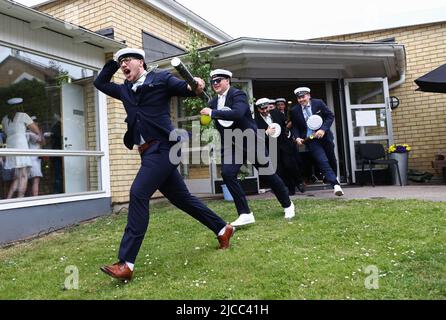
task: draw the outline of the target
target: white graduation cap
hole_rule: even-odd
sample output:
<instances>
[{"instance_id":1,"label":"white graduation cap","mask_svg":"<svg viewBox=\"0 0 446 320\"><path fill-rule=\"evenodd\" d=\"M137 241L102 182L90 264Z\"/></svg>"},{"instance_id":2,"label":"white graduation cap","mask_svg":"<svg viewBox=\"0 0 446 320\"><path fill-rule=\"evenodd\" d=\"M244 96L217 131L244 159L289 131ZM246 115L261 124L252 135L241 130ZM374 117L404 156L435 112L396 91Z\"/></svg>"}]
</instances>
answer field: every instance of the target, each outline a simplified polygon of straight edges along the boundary
<instances>
[{"instance_id":1,"label":"white graduation cap","mask_svg":"<svg viewBox=\"0 0 446 320\"><path fill-rule=\"evenodd\" d=\"M310 88L306 87L300 87L294 90L295 95L299 97L309 93L311 92Z\"/></svg>"},{"instance_id":2,"label":"white graduation cap","mask_svg":"<svg viewBox=\"0 0 446 320\"><path fill-rule=\"evenodd\" d=\"M211 71L210 75L211 79L219 77L230 78L232 78L232 72L229 71L224 69L218 69Z\"/></svg>"},{"instance_id":3,"label":"white graduation cap","mask_svg":"<svg viewBox=\"0 0 446 320\"><path fill-rule=\"evenodd\" d=\"M258 99L255 104L257 108L262 108L269 105L270 103L270 99L268 98L260 98L262 99Z\"/></svg>"},{"instance_id":4,"label":"white graduation cap","mask_svg":"<svg viewBox=\"0 0 446 320\"><path fill-rule=\"evenodd\" d=\"M12 98L7 101L8 104L11 105L15 105L22 104L23 102L23 98L21 98L15 97L17 98Z\"/></svg>"},{"instance_id":5,"label":"white graduation cap","mask_svg":"<svg viewBox=\"0 0 446 320\"><path fill-rule=\"evenodd\" d=\"M144 60L145 58L145 54L144 50L135 48L123 48L125 49L120 49L115 55L115 60L119 62L123 59L127 57L131 57Z\"/></svg>"}]
</instances>

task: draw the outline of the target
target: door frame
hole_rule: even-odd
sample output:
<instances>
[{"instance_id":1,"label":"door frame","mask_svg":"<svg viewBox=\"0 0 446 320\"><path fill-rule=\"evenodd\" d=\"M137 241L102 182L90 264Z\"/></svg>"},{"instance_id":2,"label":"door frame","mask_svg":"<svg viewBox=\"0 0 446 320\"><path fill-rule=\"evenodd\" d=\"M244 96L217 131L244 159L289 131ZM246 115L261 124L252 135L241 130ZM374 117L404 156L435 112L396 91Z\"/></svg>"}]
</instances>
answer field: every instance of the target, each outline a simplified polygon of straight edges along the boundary
<instances>
[{"instance_id":1,"label":"door frame","mask_svg":"<svg viewBox=\"0 0 446 320\"><path fill-rule=\"evenodd\" d=\"M344 79L344 89L348 130L348 137L351 167L351 172L352 182L356 184L356 172L358 169L356 165L356 157L355 142L364 143L368 141L386 140L389 147L394 141L393 136L393 129L390 102L390 94L387 76L383 78L375 77L373 78L356 78ZM386 120L386 135L375 135L355 137L352 116L352 112L356 110L368 110L371 109L381 109L385 110ZM362 104L352 104L351 101L350 89L349 84L354 83L361 83L361 82L365 83L376 82L381 82L383 86L384 103Z\"/></svg>"}]
</instances>

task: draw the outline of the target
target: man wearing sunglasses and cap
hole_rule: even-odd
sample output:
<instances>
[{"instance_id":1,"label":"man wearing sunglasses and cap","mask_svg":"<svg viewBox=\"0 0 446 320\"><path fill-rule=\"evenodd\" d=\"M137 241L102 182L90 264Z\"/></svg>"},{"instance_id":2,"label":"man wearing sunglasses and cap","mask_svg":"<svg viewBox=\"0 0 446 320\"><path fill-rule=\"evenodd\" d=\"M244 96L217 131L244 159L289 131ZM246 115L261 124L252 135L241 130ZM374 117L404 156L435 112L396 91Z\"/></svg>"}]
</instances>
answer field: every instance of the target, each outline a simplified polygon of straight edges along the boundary
<instances>
[{"instance_id":1,"label":"man wearing sunglasses and cap","mask_svg":"<svg viewBox=\"0 0 446 320\"><path fill-rule=\"evenodd\" d=\"M306 145L312 157L324 176L326 181L333 187L335 196L342 196L344 193L336 177L337 167L337 162L334 149L334 136L330 129L334 119L334 115L321 99L312 99L310 94L311 90L307 87L299 87L294 92L297 98L298 105L292 109L291 114L292 130L295 140L298 145ZM322 121L321 127L312 131L308 124L308 120L312 115L317 115L321 117ZM314 137L314 139L304 139Z\"/></svg>"},{"instance_id":2,"label":"man wearing sunglasses and cap","mask_svg":"<svg viewBox=\"0 0 446 320\"><path fill-rule=\"evenodd\" d=\"M174 96L191 97L198 95L204 90L204 80L195 77L198 85L194 93L186 82L175 77L171 73L161 70L146 70L144 51L140 49L126 48L117 52L114 60L108 61L94 82L96 88L109 96L122 101L127 114L126 120L128 129L124 137L124 143L128 149L132 149L136 144L141 157L141 166L131 187L127 225L121 243L118 257L119 261L112 265L101 267L102 271L111 276L120 280L131 280L135 261L149 224L149 200L155 191L159 190L172 204L184 211L213 231L217 237L219 244L219 249L225 249L229 247L229 243L234 231L233 227L225 223L222 219L195 197L191 195L177 169L178 164L173 164L170 160L170 150L177 142L170 141L169 137L174 128L170 119L170 98ZM111 82L112 77L120 69L126 78L124 84L118 84Z\"/></svg>"},{"instance_id":3,"label":"man wearing sunglasses and cap","mask_svg":"<svg viewBox=\"0 0 446 320\"><path fill-rule=\"evenodd\" d=\"M232 134L236 129L242 132L248 132L252 130L256 138L256 143L265 143L264 138L258 139L257 132L258 128L255 121L252 116L250 108L246 94L242 91L231 86L232 72L222 69L216 69L210 73L212 89L219 95L209 102L209 108L205 108L200 111L201 115L210 115L212 119L217 120L216 125L221 137L222 164L221 173L223 180L232 196L236 206L239 218L230 224L235 227L251 224L255 222L254 214L250 210L245 194L240 183L236 177L242 165L235 160L241 155L245 161L249 153L247 143L240 145L233 144L233 141L225 141L225 131L230 129ZM295 214L295 208L289 197L288 190L280 177L275 173L263 176L266 181L272 188L276 197L284 209L286 219L294 218ZM253 165L258 169L261 167L256 156ZM269 159L267 153L265 158Z\"/></svg>"}]
</instances>

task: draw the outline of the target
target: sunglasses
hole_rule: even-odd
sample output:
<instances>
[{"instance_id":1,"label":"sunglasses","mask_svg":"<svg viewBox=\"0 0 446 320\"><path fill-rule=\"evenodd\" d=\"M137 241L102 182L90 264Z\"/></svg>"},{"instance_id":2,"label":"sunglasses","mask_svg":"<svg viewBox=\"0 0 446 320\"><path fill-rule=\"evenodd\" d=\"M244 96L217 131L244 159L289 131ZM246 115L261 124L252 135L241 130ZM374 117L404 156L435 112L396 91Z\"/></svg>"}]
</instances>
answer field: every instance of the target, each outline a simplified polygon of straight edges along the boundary
<instances>
[{"instance_id":1,"label":"sunglasses","mask_svg":"<svg viewBox=\"0 0 446 320\"><path fill-rule=\"evenodd\" d=\"M211 85L215 85L220 84L221 81L225 79L226 78L215 78L217 79L213 79L210 81Z\"/></svg>"}]
</instances>

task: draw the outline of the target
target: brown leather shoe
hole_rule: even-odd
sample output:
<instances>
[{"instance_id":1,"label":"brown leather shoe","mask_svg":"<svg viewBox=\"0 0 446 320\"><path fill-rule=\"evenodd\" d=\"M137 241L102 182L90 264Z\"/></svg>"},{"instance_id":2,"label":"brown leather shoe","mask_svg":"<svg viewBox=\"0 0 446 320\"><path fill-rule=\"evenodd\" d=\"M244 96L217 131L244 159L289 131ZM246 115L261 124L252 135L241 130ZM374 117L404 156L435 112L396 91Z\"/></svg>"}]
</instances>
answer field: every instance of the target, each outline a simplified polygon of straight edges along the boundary
<instances>
[{"instance_id":1,"label":"brown leather shoe","mask_svg":"<svg viewBox=\"0 0 446 320\"><path fill-rule=\"evenodd\" d=\"M229 245L230 239L234 233L234 228L232 225L228 224L226 227L225 231L223 235L217 237L220 245L219 244L219 249L225 249L229 248L230 244Z\"/></svg>"},{"instance_id":2,"label":"brown leather shoe","mask_svg":"<svg viewBox=\"0 0 446 320\"><path fill-rule=\"evenodd\" d=\"M114 264L109 266L104 266L100 268L103 272L113 277L122 281L130 281L132 278L133 273L125 262L118 262Z\"/></svg>"}]
</instances>

